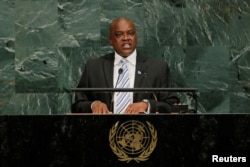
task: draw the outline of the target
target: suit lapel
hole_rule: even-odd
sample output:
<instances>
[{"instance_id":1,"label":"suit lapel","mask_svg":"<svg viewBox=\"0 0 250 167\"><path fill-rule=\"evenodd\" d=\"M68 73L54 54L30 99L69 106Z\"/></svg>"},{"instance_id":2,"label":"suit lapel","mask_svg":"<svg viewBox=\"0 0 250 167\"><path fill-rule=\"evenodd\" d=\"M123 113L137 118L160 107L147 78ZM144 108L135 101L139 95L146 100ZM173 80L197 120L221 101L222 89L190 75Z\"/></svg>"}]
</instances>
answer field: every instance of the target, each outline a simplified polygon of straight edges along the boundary
<instances>
[{"instance_id":1,"label":"suit lapel","mask_svg":"<svg viewBox=\"0 0 250 167\"><path fill-rule=\"evenodd\" d=\"M114 58L114 53L110 53L112 54L107 55L104 60L102 66L103 64L103 68L102 68L104 72L105 77L108 89L109 88L113 88L113 74Z\"/></svg>"},{"instance_id":2,"label":"suit lapel","mask_svg":"<svg viewBox=\"0 0 250 167\"><path fill-rule=\"evenodd\" d=\"M135 78L134 88L138 88L141 87L142 82L144 77L143 74L147 72L147 69L148 67L145 62L146 62L146 57L144 57L138 54L137 57L136 63Z\"/></svg>"},{"instance_id":3,"label":"suit lapel","mask_svg":"<svg viewBox=\"0 0 250 167\"><path fill-rule=\"evenodd\" d=\"M147 58L142 56L138 54L137 55L136 66L135 75L135 79L134 88L138 88L143 87L142 85L145 80L144 77L144 73L148 72L147 71L148 66L147 66L146 62ZM142 93L134 93L133 99L135 100L133 101L138 101L143 99L141 99L143 95Z\"/></svg>"}]
</instances>

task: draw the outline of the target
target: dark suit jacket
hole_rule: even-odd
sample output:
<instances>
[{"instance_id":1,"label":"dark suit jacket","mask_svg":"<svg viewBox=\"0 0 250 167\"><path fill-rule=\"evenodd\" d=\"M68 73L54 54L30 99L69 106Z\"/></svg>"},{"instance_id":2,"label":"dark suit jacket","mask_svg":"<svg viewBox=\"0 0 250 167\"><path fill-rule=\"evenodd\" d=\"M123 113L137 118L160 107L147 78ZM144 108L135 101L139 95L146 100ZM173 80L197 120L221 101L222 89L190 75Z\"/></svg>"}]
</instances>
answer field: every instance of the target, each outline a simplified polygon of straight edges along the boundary
<instances>
[{"instance_id":1,"label":"dark suit jacket","mask_svg":"<svg viewBox=\"0 0 250 167\"><path fill-rule=\"evenodd\" d=\"M158 88L166 88L170 87L170 78L169 69L167 63L147 57L141 55L137 52L137 60L136 64L135 77L134 88L151 88L149 87ZM114 52L95 59L91 59L85 64L85 68L77 88L113 88L113 76L114 56ZM158 112L171 112L171 108L173 103L178 102L178 98L170 93L156 93L157 99L153 98L153 93L140 93L135 93L133 98L134 102L139 102L145 99L149 100L151 108L151 113ZM86 93L80 92L82 93L76 93L74 105L73 103L72 108L72 112L79 113L79 112L90 113L91 111L91 103L96 100L106 103L109 108L111 108L112 93L95 93L97 92ZM143 75L141 75L145 72L148 76ZM138 74L138 71L140 71L142 74Z\"/></svg>"}]
</instances>

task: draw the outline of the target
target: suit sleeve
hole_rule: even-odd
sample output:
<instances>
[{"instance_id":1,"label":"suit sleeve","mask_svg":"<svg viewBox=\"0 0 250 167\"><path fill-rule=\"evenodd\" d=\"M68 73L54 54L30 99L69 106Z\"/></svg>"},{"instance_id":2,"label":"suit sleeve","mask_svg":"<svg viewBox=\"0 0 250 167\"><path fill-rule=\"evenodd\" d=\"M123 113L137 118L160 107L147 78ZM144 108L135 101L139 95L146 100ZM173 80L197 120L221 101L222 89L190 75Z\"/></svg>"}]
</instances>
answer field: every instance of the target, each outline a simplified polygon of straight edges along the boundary
<instances>
[{"instance_id":1,"label":"suit sleeve","mask_svg":"<svg viewBox=\"0 0 250 167\"><path fill-rule=\"evenodd\" d=\"M170 92L160 92L162 93L157 93L157 101L154 99L149 100L151 107L151 111L153 112L166 113L170 113L172 110L174 102L175 103L179 103L179 99L174 93ZM162 65L158 67L161 67L159 72L157 73L160 74L157 79L157 81L155 87L164 88L171 88L171 80L170 71L167 63L161 61Z\"/></svg>"},{"instance_id":2,"label":"suit sleeve","mask_svg":"<svg viewBox=\"0 0 250 167\"><path fill-rule=\"evenodd\" d=\"M75 113L90 113L92 112L91 107L91 103L94 101L89 101L89 97L88 93L84 92L76 92L75 95L75 99L73 104L72 105L72 112ZM86 88L90 85L88 83L89 81L90 69L89 71L90 62L87 62L85 65L84 70L79 83L77 87L78 88Z\"/></svg>"}]
</instances>

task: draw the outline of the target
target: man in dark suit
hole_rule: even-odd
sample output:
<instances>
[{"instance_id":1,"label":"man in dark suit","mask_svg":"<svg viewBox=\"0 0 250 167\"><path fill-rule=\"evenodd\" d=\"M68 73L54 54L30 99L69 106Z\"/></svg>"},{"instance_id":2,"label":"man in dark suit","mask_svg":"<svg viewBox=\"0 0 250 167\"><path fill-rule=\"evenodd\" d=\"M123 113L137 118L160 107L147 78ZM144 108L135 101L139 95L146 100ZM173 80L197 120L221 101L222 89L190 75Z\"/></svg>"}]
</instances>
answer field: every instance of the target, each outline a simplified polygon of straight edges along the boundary
<instances>
[{"instance_id":1,"label":"man in dark suit","mask_svg":"<svg viewBox=\"0 0 250 167\"><path fill-rule=\"evenodd\" d=\"M170 87L170 75L167 63L160 61L141 55L136 49L137 39L136 28L133 22L127 18L122 17L114 20L110 25L110 29L109 40L115 51L115 52L103 56L96 59L89 60L86 64L83 74L77 87L80 88L118 88L117 86L121 82L120 79L125 77L122 76L125 72L120 62L123 59L126 63L126 70L129 76L126 85L130 88L147 88L151 87L158 88L166 88ZM124 100L127 95L128 97L128 104L124 104L121 111L116 111L120 107L116 106L119 100L119 92L111 93L89 92L87 93L81 92L76 94L75 102L72 106L72 112L79 112L101 114L117 113L132 114L146 113L165 112L171 112L172 106L179 102L178 98L170 93L144 93L138 92L136 93L130 92L122 98Z\"/></svg>"}]
</instances>

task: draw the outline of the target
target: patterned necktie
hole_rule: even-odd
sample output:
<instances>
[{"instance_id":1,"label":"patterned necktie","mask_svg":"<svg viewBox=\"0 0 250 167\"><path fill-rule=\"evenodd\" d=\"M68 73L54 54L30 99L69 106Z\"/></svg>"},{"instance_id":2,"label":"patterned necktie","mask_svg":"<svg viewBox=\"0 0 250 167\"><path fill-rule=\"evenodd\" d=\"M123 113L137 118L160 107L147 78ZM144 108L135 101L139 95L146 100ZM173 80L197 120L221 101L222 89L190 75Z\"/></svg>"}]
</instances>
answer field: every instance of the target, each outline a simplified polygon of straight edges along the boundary
<instances>
[{"instance_id":1,"label":"patterned necktie","mask_svg":"<svg viewBox=\"0 0 250 167\"><path fill-rule=\"evenodd\" d=\"M117 92L116 95L116 113L124 113L126 108L129 104L130 102L130 92ZM118 84L117 83L117 88L129 88L129 83L130 85L129 78L129 73L126 60L122 59L121 62L123 71L119 77Z\"/></svg>"}]
</instances>

